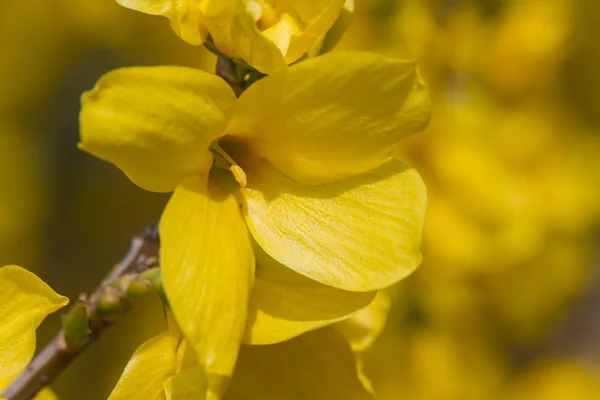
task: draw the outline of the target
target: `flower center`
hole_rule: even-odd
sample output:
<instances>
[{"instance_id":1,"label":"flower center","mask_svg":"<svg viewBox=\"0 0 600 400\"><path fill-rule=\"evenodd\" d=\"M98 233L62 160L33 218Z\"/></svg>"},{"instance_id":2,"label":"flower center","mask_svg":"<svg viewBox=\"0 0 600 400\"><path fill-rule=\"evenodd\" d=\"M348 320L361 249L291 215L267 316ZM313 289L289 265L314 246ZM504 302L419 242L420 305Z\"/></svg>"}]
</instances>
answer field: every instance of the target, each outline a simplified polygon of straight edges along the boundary
<instances>
[{"instance_id":1,"label":"flower center","mask_svg":"<svg viewBox=\"0 0 600 400\"><path fill-rule=\"evenodd\" d=\"M227 192L232 192L241 187L246 187L247 183L246 175L243 170L221 147L216 141L209 147L214 157L214 162L209 174L211 180L224 190Z\"/></svg>"}]
</instances>

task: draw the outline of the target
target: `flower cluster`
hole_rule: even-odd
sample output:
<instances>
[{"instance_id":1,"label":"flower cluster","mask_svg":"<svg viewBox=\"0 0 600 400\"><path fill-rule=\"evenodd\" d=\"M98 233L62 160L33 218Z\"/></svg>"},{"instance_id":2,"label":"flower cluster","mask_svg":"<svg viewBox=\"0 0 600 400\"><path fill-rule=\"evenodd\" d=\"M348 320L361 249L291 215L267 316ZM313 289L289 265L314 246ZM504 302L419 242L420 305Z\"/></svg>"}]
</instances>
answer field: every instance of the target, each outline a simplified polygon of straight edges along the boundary
<instances>
[{"instance_id":1,"label":"flower cluster","mask_svg":"<svg viewBox=\"0 0 600 400\"><path fill-rule=\"evenodd\" d=\"M204 44L223 58L235 62L244 73L245 90L239 95L223 77L200 70L177 66L131 67L108 72L82 97L80 149L117 166L139 187L154 192L174 192L160 219L160 269L168 306L169 330L142 345L132 357L110 399L210 399L319 398L371 399L369 385L355 362L355 353L367 347L384 323L389 303L380 291L410 274L421 263L420 244L426 204L425 186L418 173L393 155L402 139L425 128L429 118L429 96L414 61L402 61L364 52L328 52L343 32L353 2L340 0L303 1L221 0L118 0L119 4L144 12L168 17L176 34L191 44ZM266 374L274 381L261 385ZM259 79L247 80L254 72ZM27 328L31 337L35 324Z\"/></svg>"}]
</instances>

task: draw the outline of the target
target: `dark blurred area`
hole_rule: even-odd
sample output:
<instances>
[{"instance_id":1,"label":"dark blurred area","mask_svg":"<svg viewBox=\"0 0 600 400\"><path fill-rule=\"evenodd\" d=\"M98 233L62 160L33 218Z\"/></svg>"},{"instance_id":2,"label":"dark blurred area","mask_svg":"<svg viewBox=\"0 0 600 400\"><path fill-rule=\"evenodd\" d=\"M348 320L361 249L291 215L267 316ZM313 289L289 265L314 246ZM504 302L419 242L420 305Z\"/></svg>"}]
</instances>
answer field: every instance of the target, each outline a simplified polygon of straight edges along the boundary
<instances>
[{"instance_id":1,"label":"dark blurred area","mask_svg":"<svg viewBox=\"0 0 600 400\"><path fill-rule=\"evenodd\" d=\"M598 237L600 214L600 48L596 42L600 27L600 4L595 0L355 0L356 15L340 47L416 59L432 93L433 117L428 131L413 136L397 152L420 171L428 186L430 201L423 242L424 262L417 272L390 290L394 306L385 332L365 357L366 370L381 400L589 399L600 398L600 291ZM77 150L79 98L103 73L122 66L172 64L214 70L215 58L201 48L187 45L173 34L166 19L144 15L121 7L111 0L2 0L0 8L0 265L17 264L36 272L58 292L73 299L82 291L90 291L128 248L131 237L158 220L168 197L143 191L132 184L118 169ZM114 327L57 381L53 388L62 399L105 399L136 346L163 328L158 301L148 300L135 309L130 318ZM47 342L59 326L56 314L41 326L39 344Z\"/></svg>"}]
</instances>

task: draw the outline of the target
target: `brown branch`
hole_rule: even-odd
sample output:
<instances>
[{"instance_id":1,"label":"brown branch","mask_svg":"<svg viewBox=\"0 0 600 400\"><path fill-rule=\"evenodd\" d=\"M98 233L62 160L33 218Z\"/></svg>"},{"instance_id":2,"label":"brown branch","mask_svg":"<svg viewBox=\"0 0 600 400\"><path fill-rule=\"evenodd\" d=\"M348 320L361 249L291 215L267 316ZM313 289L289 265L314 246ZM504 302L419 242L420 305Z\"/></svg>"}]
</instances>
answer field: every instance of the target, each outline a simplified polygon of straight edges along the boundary
<instances>
[{"instance_id":1,"label":"brown branch","mask_svg":"<svg viewBox=\"0 0 600 400\"><path fill-rule=\"evenodd\" d=\"M149 269L157 266L159 247L157 229L153 227L146 230L144 234L134 237L127 253L116 265L88 299L86 295L81 295L78 301L63 318L63 327L44 349L37 355L16 380L11 383L0 396L8 400L30 400L41 390L52 382L92 343L97 340L104 330L115 322L116 317L127 312L133 301L150 290L155 285L151 277L158 275Z\"/></svg>"}]
</instances>

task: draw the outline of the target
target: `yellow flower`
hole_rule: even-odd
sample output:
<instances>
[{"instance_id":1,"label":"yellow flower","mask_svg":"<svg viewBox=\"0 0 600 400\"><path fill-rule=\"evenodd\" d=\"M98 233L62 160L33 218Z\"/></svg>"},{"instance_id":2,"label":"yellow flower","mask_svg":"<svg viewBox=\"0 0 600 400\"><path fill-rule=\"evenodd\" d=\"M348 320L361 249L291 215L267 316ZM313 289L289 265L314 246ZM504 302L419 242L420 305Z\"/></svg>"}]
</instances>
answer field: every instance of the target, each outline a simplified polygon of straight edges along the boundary
<instances>
[{"instance_id":1,"label":"yellow flower","mask_svg":"<svg viewBox=\"0 0 600 400\"><path fill-rule=\"evenodd\" d=\"M272 399L303 400L307 399L316 400L342 399L349 400L373 400L373 396L365 389L360 380L352 350L341 334L330 328L324 328L279 344L264 346L242 346L237 367L224 400L257 400ZM193 351L176 330L171 330L149 340L137 349L108 400L156 400L160 399L199 400L215 398L205 395L207 380L205 373L194 361Z\"/></svg>"},{"instance_id":2,"label":"yellow flower","mask_svg":"<svg viewBox=\"0 0 600 400\"><path fill-rule=\"evenodd\" d=\"M272 73L296 61L309 52L314 44L333 26L344 7L344 0L282 0L177 0L116 0L123 6L153 15L162 15L168 18L174 31L184 40L191 44L198 45L203 43L209 34L214 43L220 51L231 57L241 59L263 73ZM347 10L352 9L353 1L348 1Z\"/></svg>"},{"instance_id":3,"label":"yellow flower","mask_svg":"<svg viewBox=\"0 0 600 400\"><path fill-rule=\"evenodd\" d=\"M597 371L593 366L577 364L577 360L566 358L564 359L541 359L531 364L508 385L508 389L502 398L506 400L515 400L538 399L551 400L574 399L592 399L600 397L600 384L597 378Z\"/></svg>"},{"instance_id":4,"label":"yellow flower","mask_svg":"<svg viewBox=\"0 0 600 400\"><path fill-rule=\"evenodd\" d=\"M105 75L91 92L84 94L81 116L81 148L120 167L136 184L150 191L175 191L161 219L161 264L165 290L178 324L194 348L212 381L210 389L220 393L223 378L232 373L241 340L251 344L275 343L340 320L371 303L376 290L394 284L414 270L421 260L419 248L426 201L425 188L417 172L389 156L399 141L424 127L429 117L429 98L413 62L396 61L368 53L338 52L308 60L254 83L237 101L231 88L219 77L197 70L179 67L141 67L116 70Z\"/></svg>"},{"instance_id":5,"label":"yellow flower","mask_svg":"<svg viewBox=\"0 0 600 400\"><path fill-rule=\"evenodd\" d=\"M55 293L52 289L36 276L24 269L16 266L5 266L0 268L0 392L24 369L32 358L35 350L36 342L35 331L46 316L62 307L68 303L68 299ZM36 399L52 399L53 395L47 390L40 393Z\"/></svg>"}]
</instances>

